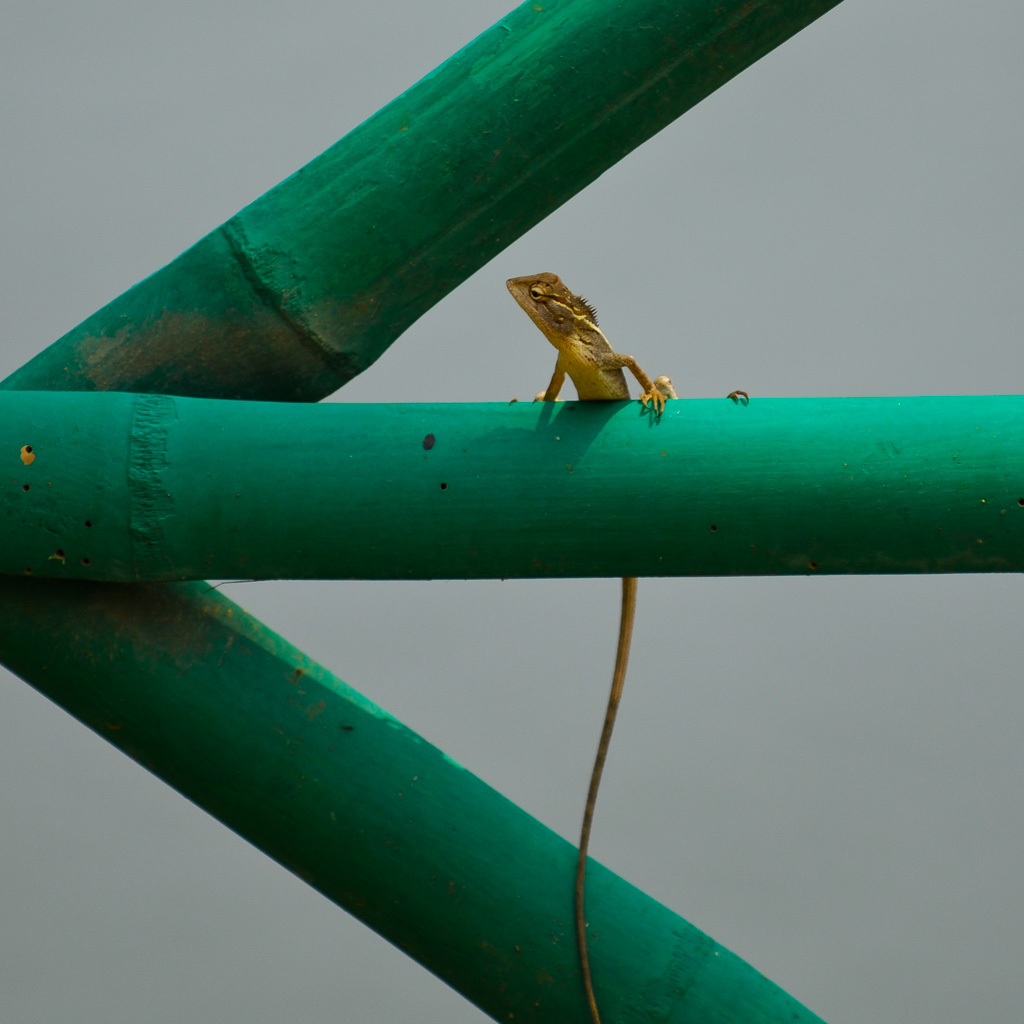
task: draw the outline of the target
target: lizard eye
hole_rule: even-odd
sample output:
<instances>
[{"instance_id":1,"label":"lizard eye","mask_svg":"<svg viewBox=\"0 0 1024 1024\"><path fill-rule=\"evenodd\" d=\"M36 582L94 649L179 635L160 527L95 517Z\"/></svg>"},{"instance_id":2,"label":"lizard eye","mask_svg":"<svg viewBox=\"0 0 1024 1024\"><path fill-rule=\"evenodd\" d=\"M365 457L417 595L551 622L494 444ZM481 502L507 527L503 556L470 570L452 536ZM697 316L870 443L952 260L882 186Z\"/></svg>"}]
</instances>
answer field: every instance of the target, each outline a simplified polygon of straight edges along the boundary
<instances>
[{"instance_id":1,"label":"lizard eye","mask_svg":"<svg viewBox=\"0 0 1024 1024\"><path fill-rule=\"evenodd\" d=\"M537 300L541 298L544 293L542 287L539 285L535 285L530 288L530 295L533 299Z\"/></svg>"}]
</instances>

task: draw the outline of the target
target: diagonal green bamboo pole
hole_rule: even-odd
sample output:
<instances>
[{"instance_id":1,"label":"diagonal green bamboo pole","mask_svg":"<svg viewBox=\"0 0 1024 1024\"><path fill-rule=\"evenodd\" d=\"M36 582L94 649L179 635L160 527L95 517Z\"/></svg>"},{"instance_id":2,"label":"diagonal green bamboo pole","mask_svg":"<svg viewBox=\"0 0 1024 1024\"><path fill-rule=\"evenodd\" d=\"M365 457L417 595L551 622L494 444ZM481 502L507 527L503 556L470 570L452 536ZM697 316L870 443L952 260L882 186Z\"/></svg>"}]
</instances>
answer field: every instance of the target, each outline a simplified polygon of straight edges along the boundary
<instances>
[{"instance_id":1,"label":"diagonal green bamboo pole","mask_svg":"<svg viewBox=\"0 0 1024 1024\"><path fill-rule=\"evenodd\" d=\"M580 990L572 921L573 847L206 585L117 585L0 578L0 632L5 660L15 672L46 674L45 692L66 709L409 954L498 1020L585 1024L590 1018ZM594 930L590 956L606 1020L735 1021L750 1024L814 1024L818 1019L735 955L597 863L590 864L587 911Z\"/></svg>"},{"instance_id":2,"label":"diagonal green bamboo pole","mask_svg":"<svg viewBox=\"0 0 1024 1024\"><path fill-rule=\"evenodd\" d=\"M399 579L639 575L720 575L1023 571L1024 554L1024 396L993 396L842 399L756 399L745 407L724 399L670 402L657 422L637 402L402 405L247 403L139 394L0 393L0 448L18 471L0 478L0 513L7 524L0 544L0 572L68 579L327 578ZM15 456L30 440L32 460L24 465Z\"/></svg>"},{"instance_id":3,"label":"diagonal green bamboo pole","mask_svg":"<svg viewBox=\"0 0 1024 1024\"><path fill-rule=\"evenodd\" d=\"M476 268L650 135L832 6L838 0L692 0L685 2L567 0L524 5L321 157L172 263L90 318L0 385L7 390L118 390L233 398L293 400L321 398L369 364L409 324ZM571 942L552 943L568 916L570 849L465 772L440 770L438 798L449 830L420 845L429 814L409 831L400 797L378 805L364 798L387 788L387 754L399 764L426 745L401 728L381 730L379 760L332 761L353 699L337 708L329 695L343 685L216 593L194 586L106 585L7 578L0 586L0 656L11 668L124 750L417 958L498 1020L585 1021ZM749 967L615 877L596 871L592 918L601 914L609 941L592 952L602 1000L612 1015L664 1020L812 1021L816 1019ZM352 772L353 796L341 803L332 788ZM267 717L282 721L295 710L267 747ZM339 811L362 817L331 836ZM447 876L445 898L428 886ZM319 680L312 691L301 685L307 673Z\"/></svg>"},{"instance_id":4,"label":"diagonal green bamboo pole","mask_svg":"<svg viewBox=\"0 0 1024 1024\"><path fill-rule=\"evenodd\" d=\"M262 400L320 400L369 365L414 321L468 276L646 139L830 8L840 0L549 0L525 3L316 159L169 264L102 309L22 368L4 386L32 390L124 390Z\"/></svg>"}]
</instances>

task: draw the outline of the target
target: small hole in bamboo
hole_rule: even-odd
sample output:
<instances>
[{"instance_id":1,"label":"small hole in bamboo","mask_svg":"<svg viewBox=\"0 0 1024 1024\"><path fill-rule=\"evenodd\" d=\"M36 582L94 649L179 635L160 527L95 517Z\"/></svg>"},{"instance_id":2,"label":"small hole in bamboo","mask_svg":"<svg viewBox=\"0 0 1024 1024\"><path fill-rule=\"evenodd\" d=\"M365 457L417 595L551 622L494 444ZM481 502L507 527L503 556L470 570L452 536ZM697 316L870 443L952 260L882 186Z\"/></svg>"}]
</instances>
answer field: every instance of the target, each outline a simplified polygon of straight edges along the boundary
<instances>
[{"instance_id":1,"label":"small hole in bamboo","mask_svg":"<svg viewBox=\"0 0 1024 1024\"><path fill-rule=\"evenodd\" d=\"M711 525L710 528L710 532L716 532L719 530L718 529L717 525Z\"/></svg>"},{"instance_id":2,"label":"small hole in bamboo","mask_svg":"<svg viewBox=\"0 0 1024 1024\"><path fill-rule=\"evenodd\" d=\"M1024 506L1024 498L1019 498L1018 501L1018 505L1023 506Z\"/></svg>"},{"instance_id":3,"label":"small hole in bamboo","mask_svg":"<svg viewBox=\"0 0 1024 1024\"><path fill-rule=\"evenodd\" d=\"M86 520L84 524L86 528L91 528L92 524L91 520Z\"/></svg>"},{"instance_id":4,"label":"small hole in bamboo","mask_svg":"<svg viewBox=\"0 0 1024 1024\"><path fill-rule=\"evenodd\" d=\"M818 567L818 563L814 561L810 561L808 564L808 567L813 570L816 570Z\"/></svg>"},{"instance_id":5,"label":"small hole in bamboo","mask_svg":"<svg viewBox=\"0 0 1024 1024\"><path fill-rule=\"evenodd\" d=\"M31 575L32 573L32 568L30 567L26 567L24 571L26 575Z\"/></svg>"},{"instance_id":6,"label":"small hole in bamboo","mask_svg":"<svg viewBox=\"0 0 1024 1024\"><path fill-rule=\"evenodd\" d=\"M447 490L448 488L448 484L444 482L443 481L440 485L440 489L443 490Z\"/></svg>"},{"instance_id":7,"label":"small hole in bamboo","mask_svg":"<svg viewBox=\"0 0 1024 1024\"><path fill-rule=\"evenodd\" d=\"M23 485L23 491L27 492L31 489L31 485L27 483Z\"/></svg>"},{"instance_id":8,"label":"small hole in bamboo","mask_svg":"<svg viewBox=\"0 0 1024 1024\"><path fill-rule=\"evenodd\" d=\"M66 557L65 552L61 549L57 549L54 554L54 558L63 559Z\"/></svg>"},{"instance_id":9,"label":"small hole in bamboo","mask_svg":"<svg viewBox=\"0 0 1024 1024\"><path fill-rule=\"evenodd\" d=\"M81 560L81 565L86 566L90 565L91 561L88 557L83 557Z\"/></svg>"}]
</instances>

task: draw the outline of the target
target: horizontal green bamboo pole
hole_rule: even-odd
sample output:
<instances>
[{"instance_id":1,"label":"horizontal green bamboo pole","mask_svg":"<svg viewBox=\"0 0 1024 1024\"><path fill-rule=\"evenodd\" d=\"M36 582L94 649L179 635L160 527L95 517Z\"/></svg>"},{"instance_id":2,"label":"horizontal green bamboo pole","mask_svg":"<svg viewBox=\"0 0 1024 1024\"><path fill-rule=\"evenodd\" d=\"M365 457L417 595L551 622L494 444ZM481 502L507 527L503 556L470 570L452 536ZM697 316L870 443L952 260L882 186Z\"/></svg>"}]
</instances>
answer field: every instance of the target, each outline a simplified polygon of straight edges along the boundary
<instances>
[{"instance_id":1,"label":"horizontal green bamboo pole","mask_svg":"<svg viewBox=\"0 0 1024 1024\"><path fill-rule=\"evenodd\" d=\"M316 159L156 273L95 314L16 373L7 386L33 390L127 390L247 399L316 400L328 394L372 363L410 324L481 266L645 140L840 1L836 0L532 0L515 10Z\"/></svg>"},{"instance_id":2,"label":"horizontal green bamboo pole","mask_svg":"<svg viewBox=\"0 0 1024 1024\"><path fill-rule=\"evenodd\" d=\"M636 402L403 405L246 403L138 394L0 393L0 443L9 471L0 481L0 509L7 524L0 545L0 572L71 579L328 578L394 579L646 575L717 575L1024 571L1024 396L833 399L755 399L746 407L724 399L672 401L657 421Z\"/></svg>"},{"instance_id":3,"label":"horizontal green bamboo pole","mask_svg":"<svg viewBox=\"0 0 1024 1024\"><path fill-rule=\"evenodd\" d=\"M0 579L0 655L13 670L44 681L45 691L71 713L423 964L499 1021L587 1024L573 929L574 848L206 585L111 584ZM592 969L605 1020L808 1024L820 1020L748 965L667 909L593 861L587 878Z\"/></svg>"}]
</instances>

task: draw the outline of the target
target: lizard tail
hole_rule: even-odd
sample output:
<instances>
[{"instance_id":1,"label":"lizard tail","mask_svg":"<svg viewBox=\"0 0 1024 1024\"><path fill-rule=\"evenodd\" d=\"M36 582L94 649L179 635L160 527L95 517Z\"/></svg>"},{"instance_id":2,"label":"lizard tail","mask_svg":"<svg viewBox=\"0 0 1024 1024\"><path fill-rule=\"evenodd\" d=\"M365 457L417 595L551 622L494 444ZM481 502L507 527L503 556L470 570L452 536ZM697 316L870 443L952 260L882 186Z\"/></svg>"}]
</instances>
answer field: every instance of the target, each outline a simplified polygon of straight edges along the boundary
<instances>
[{"instance_id":1,"label":"lizard tail","mask_svg":"<svg viewBox=\"0 0 1024 1024\"><path fill-rule=\"evenodd\" d=\"M636 607L637 577L623 577L622 582L622 598L619 635L616 659L611 688L596 757L591 775L580 838L575 881L575 913L578 950L587 1003L594 1024L602 1024L594 992L588 952L584 898L587 855L591 830L598 792L618 708L624 687Z\"/></svg>"}]
</instances>

